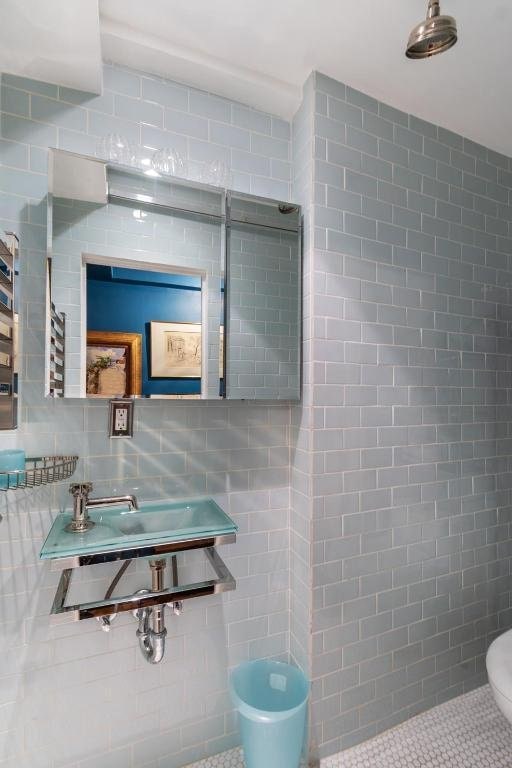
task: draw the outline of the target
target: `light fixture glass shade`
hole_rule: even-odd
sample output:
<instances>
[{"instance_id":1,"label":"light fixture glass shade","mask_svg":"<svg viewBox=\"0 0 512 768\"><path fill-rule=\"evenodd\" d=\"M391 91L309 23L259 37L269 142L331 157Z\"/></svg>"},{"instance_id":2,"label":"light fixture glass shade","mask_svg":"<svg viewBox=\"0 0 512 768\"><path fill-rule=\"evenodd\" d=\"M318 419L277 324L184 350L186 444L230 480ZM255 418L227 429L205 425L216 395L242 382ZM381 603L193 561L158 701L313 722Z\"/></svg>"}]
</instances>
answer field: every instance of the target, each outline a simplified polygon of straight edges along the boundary
<instances>
[{"instance_id":1,"label":"light fixture glass shade","mask_svg":"<svg viewBox=\"0 0 512 768\"><path fill-rule=\"evenodd\" d=\"M180 177L187 177L187 166L185 160L178 151L172 148L163 148L158 150L153 154L152 161L152 168L158 173L166 175L172 175Z\"/></svg>"}]
</instances>

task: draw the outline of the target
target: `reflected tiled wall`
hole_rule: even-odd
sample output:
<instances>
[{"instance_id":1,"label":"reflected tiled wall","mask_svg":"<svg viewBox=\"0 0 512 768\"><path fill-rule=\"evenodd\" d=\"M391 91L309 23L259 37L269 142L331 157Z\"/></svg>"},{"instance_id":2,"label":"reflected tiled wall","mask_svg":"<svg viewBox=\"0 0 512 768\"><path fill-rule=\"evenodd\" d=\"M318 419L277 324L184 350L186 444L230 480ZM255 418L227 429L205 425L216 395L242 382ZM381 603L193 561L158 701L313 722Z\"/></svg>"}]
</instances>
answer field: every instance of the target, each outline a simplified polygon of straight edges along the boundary
<instances>
[{"instance_id":1,"label":"reflected tiled wall","mask_svg":"<svg viewBox=\"0 0 512 768\"><path fill-rule=\"evenodd\" d=\"M227 394L229 398L298 400L300 391L300 366L298 353L300 321L299 314L300 272L298 268L299 238L296 232L243 225L233 222L230 233L229 280L230 286L229 303L229 333L227 365Z\"/></svg>"},{"instance_id":2,"label":"reflected tiled wall","mask_svg":"<svg viewBox=\"0 0 512 768\"><path fill-rule=\"evenodd\" d=\"M268 656L288 658L288 600L289 412L288 405L136 402L133 441L110 441L106 436L107 406L73 400L54 402L43 400L44 274L46 235L47 146L94 154L97 138L113 130L152 147L174 146L188 157L190 166L212 159L225 159L233 169L235 189L287 200L290 194L290 125L269 115L176 84L126 70L105 67L105 93L101 98L9 76L2 76L2 130L0 142L0 226L17 231L21 240L23 359L21 423L17 434L1 434L0 446L21 445L29 455L77 452L81 458L75 478L93 479L96 493L133 490L142 499L212 493L241 526L236 546L225 547L224 555L238 582L237 592L187 604L183 616L169 619L168 653L162 666L146 665L136 648L135 623L128 617L120 617L109 635L101 632L95 620L50 629L48 616L57 580L38 560L38 553L53 516L68 502L67 487L2 495L0 534L0 646L3 660L0 671L0 765L4 768L117 768L157 768L182 765L230 747L239 741L227 693L227 667L249 657ZM89 586L91 599L103 595L109 579L96 571Z\"/></svg>"}]
</instances>

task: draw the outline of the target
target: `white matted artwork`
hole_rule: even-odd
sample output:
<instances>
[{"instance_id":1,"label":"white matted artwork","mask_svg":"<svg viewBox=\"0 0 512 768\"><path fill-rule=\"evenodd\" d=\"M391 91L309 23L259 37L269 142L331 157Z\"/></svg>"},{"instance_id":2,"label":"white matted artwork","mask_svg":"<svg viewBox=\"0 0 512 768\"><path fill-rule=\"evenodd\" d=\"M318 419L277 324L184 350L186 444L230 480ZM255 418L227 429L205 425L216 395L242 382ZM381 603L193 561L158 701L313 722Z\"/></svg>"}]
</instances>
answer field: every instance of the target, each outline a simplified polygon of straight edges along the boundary
<instances>
[{"instance_id":1,"label":"white matted artwork","mask_svg":"<svg viewBox=\"0 0 512 768\"><path fill-rule=\"evenodd\" d=\"M151 345L151 366L150 377L155 378L201 378L201 344L201 323L160 322L152 321L150 325Z\"/></svg>"}]
</instances>

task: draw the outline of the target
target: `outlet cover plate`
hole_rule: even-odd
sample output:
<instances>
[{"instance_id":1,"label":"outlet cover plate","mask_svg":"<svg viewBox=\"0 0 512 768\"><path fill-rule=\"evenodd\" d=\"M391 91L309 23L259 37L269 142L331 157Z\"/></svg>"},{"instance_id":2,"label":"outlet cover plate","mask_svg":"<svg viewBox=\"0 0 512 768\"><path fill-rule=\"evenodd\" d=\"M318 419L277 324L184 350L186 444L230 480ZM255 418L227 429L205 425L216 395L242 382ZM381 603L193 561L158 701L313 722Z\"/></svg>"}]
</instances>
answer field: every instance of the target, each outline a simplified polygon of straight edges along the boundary
<instances>
[{"instance_id":1,"label":"outlet cover plate","mask_svg":"<svg viewBox=\"0 0 512 768\"><path fill-rule=\"evenodd\" d=\"M109 434L110 438L133 438L133 416L134 400L127 398L110 400L109 407Z\"/></svg>"}]
</instances>

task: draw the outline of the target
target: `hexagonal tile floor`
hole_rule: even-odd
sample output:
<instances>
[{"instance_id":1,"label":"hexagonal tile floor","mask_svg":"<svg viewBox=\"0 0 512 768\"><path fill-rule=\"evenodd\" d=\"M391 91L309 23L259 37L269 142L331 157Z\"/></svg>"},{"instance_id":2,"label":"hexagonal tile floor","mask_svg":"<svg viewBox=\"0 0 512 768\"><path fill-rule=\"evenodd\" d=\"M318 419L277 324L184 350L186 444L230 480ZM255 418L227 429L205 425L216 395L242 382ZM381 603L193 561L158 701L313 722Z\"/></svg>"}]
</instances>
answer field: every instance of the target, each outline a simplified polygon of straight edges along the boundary
<instances>
[{"instance_id":1,"label":"hexagonal tile floor","mask_svg":"<svg viewBox=\"0 0 512 768\"><path fill-rule=\"evenodd\" d=\"M189 765L185 768L245 768L242 749L243 748L239 747L210 757Z\"/></svg>"},{"instance_id":2,"label":"hexagonal tile floor","mask_svg":"<svg viewBox=\"0 0 512 768\"><path fill-rule=\"evenodd\" d=\"M494 701L490 688L486 685L434 708L370 740L321 761L321 768L510 768L512 764L512 727L498 709Z\"/></svg>"},{"instance_id":3,"label":"hexagonal tile floor","mask_svg":"<svg viewBox=\"0 0 512 768\"><path fill-rule=\"evenodd\" d=\"M320 768L512 768L512 727L501 714L494 701L490 688L486 685L434 708L357 746L321 760ZM192 764L187 768L246 768L241 748L236 748Z\"/></svg>"},{"instance_id":4,"label":"hexagonal tile floor","mask_svg":"<svg viewBox=\"0 0 512 768\"><path fill-rule=\"evenodd\" d=\"M186 768L245 768L245 763L242 748L238 747L230 750L202 760L190 765L186 766ZM305 764L301 764L301 768L306 768Z\"/></svg>"}]
</instances>

